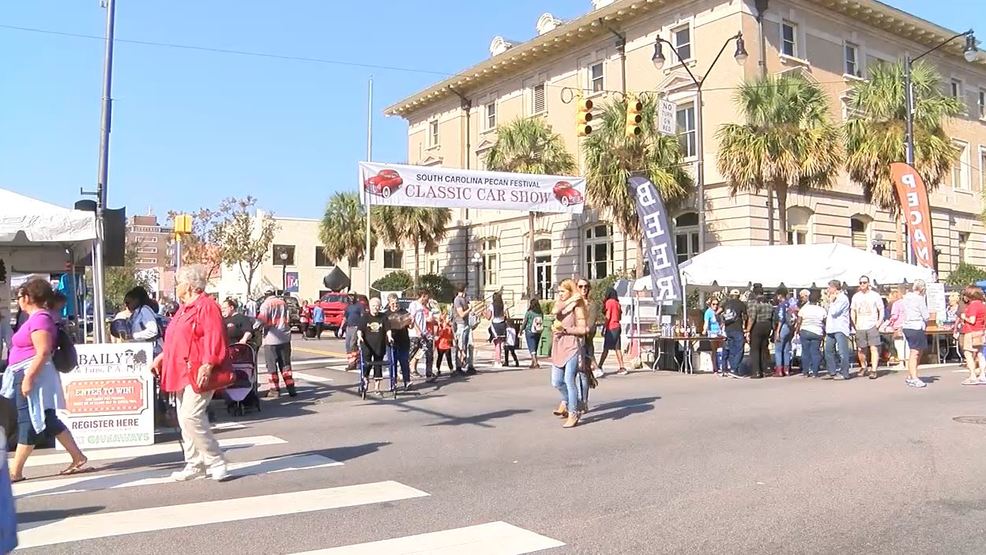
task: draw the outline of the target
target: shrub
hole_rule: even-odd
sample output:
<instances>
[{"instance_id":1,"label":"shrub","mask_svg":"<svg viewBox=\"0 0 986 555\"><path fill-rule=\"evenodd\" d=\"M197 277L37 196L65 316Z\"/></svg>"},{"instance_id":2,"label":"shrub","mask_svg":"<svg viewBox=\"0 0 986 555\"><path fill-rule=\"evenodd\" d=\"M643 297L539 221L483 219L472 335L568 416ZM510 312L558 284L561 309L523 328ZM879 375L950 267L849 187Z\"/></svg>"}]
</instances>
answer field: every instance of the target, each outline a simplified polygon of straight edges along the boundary
<instances>
[{"instance_id":1,"label":"shrub","mask_svg":"<svg viewBox=\"0 0 986 555\"><path fill-rule=\"evenodd\" d=\"M971 264L963 262L959 264L957 268L950 273L946 281L947 284L956 287L969 285L986 279L986 271Z\"/></svg>"},{"instance_id":2,"label":"shrub","mask_svg":"<svg viewBox=\"0 0 986 555\"><path fill-rule=\"evenodd\" d=\"M411 276L408 272L402 270L398 270L384 276L373 282L372 287L378 291L398 291L405 293L413 286L413 280Z\"/></svg>"},{"instance_id":3,"label":"shrub","mask_svg":"<svg viewBox=\"0 0 986 555\"><path fill-rule=\"evenodd\" d=\"M448 278L443 275L431 274L424 274L419 277L418 287L426 289L430 292L432 297L440 303L448 303L452 302L456 294L455 287Z\"/></svg>"}]
</instances>

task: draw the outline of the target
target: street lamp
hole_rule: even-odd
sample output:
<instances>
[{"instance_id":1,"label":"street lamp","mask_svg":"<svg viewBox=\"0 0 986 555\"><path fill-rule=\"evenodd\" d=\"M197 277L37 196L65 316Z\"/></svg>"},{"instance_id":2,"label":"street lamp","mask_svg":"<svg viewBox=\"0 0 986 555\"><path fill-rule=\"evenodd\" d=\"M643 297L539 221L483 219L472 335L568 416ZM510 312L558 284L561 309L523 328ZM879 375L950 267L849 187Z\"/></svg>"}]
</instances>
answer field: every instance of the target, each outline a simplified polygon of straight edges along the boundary
<instances>
[{"instance_id":1,"label":"street lamp","mask_svg":"<svg viewBox=\"0 0 986 555\"><path fill-rule=\"evenodd\" d=\"M281 250L279 257L282 263L282 294L287 296L286 283L286 266L288 258L288 254L285 250Z\"/></svg>"},{"instance_id":2,"label":"street lamp","mask_svg":"<svg viewBox=\"0 0 986 555\"><path fill-rule=\"evenodd\" d=\"M696 86L696 112L695 110L697 164L696 179L696 193L698 204L699 252L705 252L705 176L702 113L703 106L702 93L702 88L707 77L722 55L727 47L733 40L737 44L733 56L737 63L741 65L747 60L748 55L741 31L728 38L702 78L698 79L690 69L687 63L682 65ZM681 57L674 44L658 35L655 41L654 53L652 57L652 62L655 68L659 70L663 68L666 62L662 47L665 43L680 61Z\"/></svg>"},{"instance_id":3,"label":"street lamp","mask_svg":"<svg viewBox=\"0 0 986 555\"><path fill-rule=\"evenodd\" d=\"M924 57L961 37L965 37L964 59L972 64L978 57L978 53L974 31L971 29L965 32L957 34L941 42L932 48L913 58L908 54L905 58L904 76L905 84L905 132L906 148L905 155L907 164L913 167L915 163L914 137L914 120L915 102L912 79L912 67L915 62ZM907 259L909 263L913 263L913 255L911 247L909 234L904 234L907 238Z\"/></svg>"},{"instance_id":4,"label":"street lamp","mask_svg":"<svg viewBox=\"0 0 986 555\"><path fill-rule=\"evenodd\" d=\"M481 284L480 267L483 261L483 256L478 252L474 252L472 259L472 263L475 268L476 282L476 286L477 292L476 297L477 299L481 298Z\"/></svg>"}]
</instances>

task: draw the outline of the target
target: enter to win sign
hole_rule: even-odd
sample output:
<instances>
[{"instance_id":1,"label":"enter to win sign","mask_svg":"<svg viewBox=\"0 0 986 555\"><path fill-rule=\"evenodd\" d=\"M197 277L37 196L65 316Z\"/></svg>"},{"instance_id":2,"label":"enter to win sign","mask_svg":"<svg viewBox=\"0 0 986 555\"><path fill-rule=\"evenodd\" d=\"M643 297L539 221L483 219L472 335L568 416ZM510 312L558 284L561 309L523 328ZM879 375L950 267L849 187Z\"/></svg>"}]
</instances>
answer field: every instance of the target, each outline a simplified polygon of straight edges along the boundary
<instances>
[{"instance_id":1,"label":"enter to win sign","mask_svg":"<svg viewBox=\"0 0 986 555\"><path fill-rule=\"evenodd\" d=\"M79 357L79 367L61 376L66 407L61 416L82 448L121 447L154 444L153 377L150 370L152 347L151 343L127 343L123 344L89 344L76 346Z\"/></svg>"}]
</instances>

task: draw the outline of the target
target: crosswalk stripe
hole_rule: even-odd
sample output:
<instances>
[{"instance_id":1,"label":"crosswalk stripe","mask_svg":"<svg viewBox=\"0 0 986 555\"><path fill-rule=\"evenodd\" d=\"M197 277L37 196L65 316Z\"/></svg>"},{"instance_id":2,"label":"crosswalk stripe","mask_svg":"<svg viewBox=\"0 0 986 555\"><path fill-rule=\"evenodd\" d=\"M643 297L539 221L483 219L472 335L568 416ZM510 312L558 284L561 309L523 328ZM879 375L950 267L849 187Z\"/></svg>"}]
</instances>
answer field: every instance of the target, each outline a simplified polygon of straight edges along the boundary
<instances>
[{"instance_id":1,"label":"crosswalk stripe","mask_svg":"<svg viewBox=\"0 0 986 555\"><path fill-rule=\"evenodd\" d=\"M145 470L127 472L115 472L111 474L95 476L91 474L84 474L48 480L31 480L12 484L15 498L86 492L171 483L170 473L178 467L176 465L172 468ZM229 463L228 468L232 476L246 476L322 468L343 465L342 463L320 455L307 454L282 456L256 461Z\"/></svg>"},{"instance_id":2,"label":"crosswalk stripe","mask_svg":"<svg viewBox=\"0 0 986 555\"><path fill-rule=\"evenodd\" d=\"M293 372L293 377L299 380L311 383L329 383L334 380L331 378L324 377L298 372Z\"/></svg>"},{"instance_id":3,"label":"crosswalk stripe","mask_svg":"<svg viewBox=\"0 0 986 555\"><path fill-rule=\"evenodd\" d=\"M494 522L485 524L347 546L306 552L298 555L374 555L380 553L391 555L405 555L427 553L431 555L458 555L464 553L471 555L517 555L564 546L564 543L509 524L505 522Z\"/></svg>"},{"instance_id":4,"label":"crosswalk stripe","mask_svg":"<svg viewBox=\"0 0 986 555\"><path fill-rule=\"evenodd\" d=\"M87 450L85 453L90 461L121 459L127 459L171 453L180 454L182 450L176 441L145 446ZM277 437L269 435L219 439L219 446L225 449L238 449L258 446L282 444L287 442ZM25 467L33 467L68 463L72 460L68 453L55 453L44 455L36 455L28 458Z\"/></svg>"},{"instance_id":5,"label":"crosswalk stripe","mask_svg":"<svg viewBox=\"0 0 986 555\"><path fill-rule=\"evenodd\" d=\"M27 523L20 527L18 534L19 548L24 549L64 543L185 527L237 521L387 502L428 496L429 494L394 481L383 481L374 483L241 498L84 515L46 523Z\"/></svg>"}]
</instances>

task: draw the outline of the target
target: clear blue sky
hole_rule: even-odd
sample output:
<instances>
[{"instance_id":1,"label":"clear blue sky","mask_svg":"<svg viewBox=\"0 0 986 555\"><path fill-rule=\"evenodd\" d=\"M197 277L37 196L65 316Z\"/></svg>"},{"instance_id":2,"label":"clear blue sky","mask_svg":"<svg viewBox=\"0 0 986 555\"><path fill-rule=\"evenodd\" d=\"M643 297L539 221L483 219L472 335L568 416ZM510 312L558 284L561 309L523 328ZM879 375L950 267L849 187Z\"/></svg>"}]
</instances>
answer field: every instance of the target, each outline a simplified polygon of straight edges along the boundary
<instances>
[{"instance_id":1,"label":"clear blue sky","mask_svg":"<svg viewBox=\"0 0 986 555\"><path fill-rule=\"evenodd\" d=\"M365 157L366 83L372 73L375 81L375 159L398 161L406 160L406 127L402 119L382 117L383 107L441 78L434 74L243 56L118 42L114 72L114 113L109 184L109 206L127 205L129 214L215 206L224 196L252 194L278 215L318 217L331 192L354 187L357 161ZM590 10L590 0L407 1L283 0L117 0L117 38L257 52L452 73L488 57L489 41L497 34L522 41L534 36L536 19L545 11L567 20ZM95 187L103 41L0 28L0 186L64 205L77 201L80 187ZM0 3L0 24L88 35L103 35L105 15L97 0L5 0ZM986 40L986 15L981 0L892 0L890 4L954 29L976 28Z\"/></svg>"}]
</instances>

